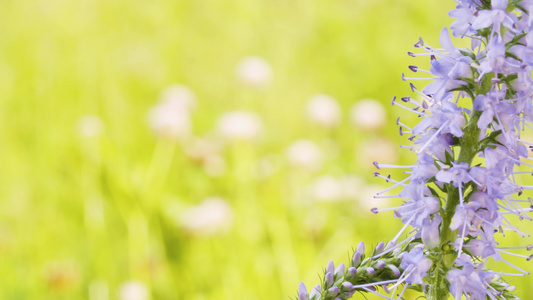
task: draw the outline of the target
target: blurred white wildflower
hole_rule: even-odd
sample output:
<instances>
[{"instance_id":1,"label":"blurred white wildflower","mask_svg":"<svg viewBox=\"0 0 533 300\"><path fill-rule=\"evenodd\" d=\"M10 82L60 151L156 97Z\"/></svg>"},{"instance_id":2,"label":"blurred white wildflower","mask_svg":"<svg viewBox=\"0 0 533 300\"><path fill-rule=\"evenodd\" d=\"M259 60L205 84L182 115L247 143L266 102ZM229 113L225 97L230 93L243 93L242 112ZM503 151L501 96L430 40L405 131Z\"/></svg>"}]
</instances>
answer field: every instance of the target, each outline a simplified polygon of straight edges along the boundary
<instances>
[{"instance_id":1,"label":"blurred white wildflower","mask_svg":"<svg viewBox=\"0 0 533 300\"><path fill-rule=\"evenodd\" d=\"M321 149L315 142L308 140L302 140L304 139L293 142L288 148L287 151L287 158L290 164L294 166L306 168L306 169L315 171L320 169L323 163L323 154Z\"/></svg>"},{"instance_id":2,"label":"blurred white wildflower","mask_svg":"<svg viewBox=\"0 0 533 300\"><path fill-rule=\"evenodd\" d=\"M360 196L360 191L366 186L366 182L362 178L355 175L346 175L342 177L341 176L340 180L342 184L344 197L347 199L356 199Z\"/></svg>"},{"instance_id":3,"label":"blurred white wildflower","mask_svg":"<svg viewBox=\"0 0 533 300\"><path fill-rule=\"evenodd\" d=\"M374 184L365 184L360 190L357 198L357 202L359 206L363 208L366 212L370 212L372 208L379 207L388 207L391 203L391 199L387 198L376 199L374 197L376 194L384 189L384 187L380 185Z\"/></svg>"},{"instance_id":4,"label":"blurred white wildflower","mask_svg":"<svg viewBox=\"0 0 533 300\"><path fill-rule=\"evenodd\" d=\"M270 154L261 158L256 162L255 177L259 179L265 179L277 172L280 168L281 164L279 155L274 154Z\"/></svg>"},{"instance_id":5,"label":"blurred white wildflower","mask_svg":"<svg viewBox=\"0 0 533 300\"><path fill-rule=\"evenodd\" d=\"M272 68L270 64L264 59L260 57L256 56L249 56L244 58L237 64L237 68L236 70L238 79L244 83L251 86L260 87L264 87L269 85L272 79Z\"/></svg>"},{"instance_id":6,"label":"blurred white wildflower","mask_svg":"<svg viewBox=\"0 0 533 300\"><path fill-rule=\"evenodd\" d=\"M320 201L331 202L340 200L344 198L344 189L343 185L341 181L334 177L329 175L325 175L317 178L311 186L311 191L312 197L316 200Z\"/></svg>"},{"instance_id":7,"label":"blurred white wildflower","mask_svg":"<svg viewBox=\"0 0 533 300\"><path fill-rule=\"evenodd\" d=\"M149 293L148 289L144 283L137 281L127 281L120 286L119 295L120 300L147 300L149 297Z\"/></svg>"},{"instance_id":8,"label":"blurred white wildflower","mask_svg":"<svg viewBox=\"0 0 533 300\"><path fill-rule=\"evenodd\" d=\"M156 135L160 137L179 140L189 137L192 131L192 126L190 114L195 105L196 102L194 94L187 87L180 85L174 85L165 89L162 93L160 102L149 111L149 125Z\"/></svg>"},{"instance_id":9,"label":"blurred white wildflower","mask_svg":"<svg viewBox=\"0 0 533 300\"><path fill-rule=\"evenodd\" d=\"M314 200L330 202L342 200L354 200L358 198L363 188L364 190L365 183L363 179L354 175L345 175L339 178L328 175L317 177L315 180L309 187L309 192Z\"/></svg>"},{"instance_id":10,"label":"blurred white wildflower","mask_svg":"<svg viewBox=\"0 0 533 300\"><path fill-rule=\"evenodd\" d=\"M192 159L198 162L201 162L208 159L211 156L218 155L222 149L222 145L214 139L206 138L194 137L186 144L184 150L187 155Z\"/></svg>"},{"instance_id":11,"label":"blurred white wildflower","mask_svg":"<svg viewBox=\"0 0 533 300\"><path fill-rule=\"evenodd\" d=\"M203 166L205 171L209 176L213 177L217 177L221 176L225 173L226 167L226 162L222 156L218 155L211 155L207 157L203 163Z\"/></svg>"},{"instance_id":12,"label":"blurred white wildflower","mask_svg":"<svg viewBox=\"0 0 533 300\"><path fill-rule=\"evenodd\" d=\"M191 234L208 236L229 230L233 221L233 211L231 206L224 200L218 197L211 197L206 199L201 203L199 205L187 208L181 215L180 225Z\"/></svg>"},{"instance_id":13,"label":"blurred white wildflower","mask_svg":"<svg viewBox=\"0 0 533 300\"><path fill-rule=\"evenodd\" d=\"M77 123L77 129L79 134L84 137L98 137L103 133L105 129L105 125L102 119L95 115L87 115L80 118Z\"/></svg>"},{"instance_id":14,"label":"blurred white wildflower","mask_svg":"<svg viewBox=\"0 0 533 300\"><path fill-rule=\"evenodd\" d=\"M185 153L194 161L202 166L207 174L213 177L217 177L223 175L226 166L224 158L220 154L222 147L221 143L214 139L210 138L203 138L195 137L188 142L185 146Z\"/></svg>"},{"instance_id":15,"label":"blurred white wildflower","mask_svg":"<svg viewBox=\"0 0 533 300\"><path fill-rule=\"evenodd\" d=\"M174 106L181 106L182 109L191 112L196 106L196 97L194 93L187 87L183 85L178 84L174 84L164 89L161 93L160 102L168 102L173 103Z\"/></svg>"},{"instance_id":16,"label":"blurred white wildflower","mask_svg":"<svg viewBox=\"0 0 533 300\"><path fill-rule=\"evenodd\" d=\"M306 111L307 116L311 121L327 128L332 128L337 126L341 123L342 119L342 111L339 105L336 100L332 97L328 95L323 94L319 94L314 96L308 101Z\"/></svg>"},{"instance_id":17,"label":"blurred white wildflower","mask_svg":"<svg viewBox=\"0 0 533 300\"><path fill-rule=\"evenodd\" d=\"M390 140L382 137L364 141L359 144L356 150L355 156L356 156L358 165L363 168L368 169L373 169L374 167L371 162L376 161L386 161L392 163L397 161L399 156L396 144Z\"/></svg>"},{"instance_id":18,"label":"blurred white wildflower","mask_svg":"<svg viewBox=\"0 0 533 300\"><path fill-rule=\"evenodd\" d=\"M217 130L221 135L221 136L227 140L252 140L256 138L261 134L263 127L260 117L255 113L243 111L232 111L224 114L218 119L217 126Z\"/></svg>"},{"instance_id":19,"label":"blurred white wildflower","mask_svg":"<svg viewBox=\"0 0 533 300\"><path fill-rule=\"evenodd\" d=\"M382 104L376 100L370 99L365 99L359 101L353 105L350 111L350 118L353 125L360 129L367 130L373 130L378 129L384 126L387 120L386 110Z\"/></svg>"}]
</instances>

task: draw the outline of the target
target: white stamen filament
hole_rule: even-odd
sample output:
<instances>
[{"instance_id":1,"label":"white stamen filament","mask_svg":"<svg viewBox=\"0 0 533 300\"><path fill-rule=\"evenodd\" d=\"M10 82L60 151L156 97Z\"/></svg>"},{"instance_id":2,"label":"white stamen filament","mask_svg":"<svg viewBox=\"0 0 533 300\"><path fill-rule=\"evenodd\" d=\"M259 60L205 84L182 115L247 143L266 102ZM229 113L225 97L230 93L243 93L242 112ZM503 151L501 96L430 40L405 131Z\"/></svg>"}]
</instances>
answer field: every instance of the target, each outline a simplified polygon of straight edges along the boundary
<instances>
[{"instance_id":1,"label":"white stamen filament","mask_svg":"<svg viewBox=\"0 0 533 300\"><path fill-rule=\"evenodd\" d=\"M377 195L373 197L376 198L396 198L400 196L398 195L382 196Z\"/></svg>"},{"instance_id":2,"label":"white stamen filament","mask_svg":"<svg viewBox=\"0 0 533 300\"><path fill-rule=\"evenodd\" d=\"M428 117L429 115L423 112L417 111L413 109L411 109L403 105L396 101L395 101L393 105L398 106L406 110L414 113L418 115L422 115L423 116Z\"/></svg>"},{"instance_id":3,"label":"white stamen filament","mask_svg":"<svg viewBox=\"0 0 533 300\"><path fill-rule=\"evenodd\" d=\"M513 256L517 257L526 258L526 260L529 256L518 254L514 253L499 249L497 249L498 252L507 254Z\"/></svg>"},{"instance_id":4,"label":"white stamen filament","mask_svg":"<svg viewBox=\"0 0 533 300\"><path fill-rule=\"evenodd\" d=\"M399 280L397 279L393 279L395 280L379 281L381 282L368 283L359 285L355 285L354 288L357 289L362 288L369 287L377 285L381 285L395 283Z\"/></svg>"},{"instance_id":5,"label":"white stamen filament","mask_svg":"<svg viewBox=\"0 0 533 300\"><path fill-rule=\"evenodd\" d=\"M402 126L410 130L412 130L412 128L399 121L398 120L397 124Z\"/></svg>"},{"instance_id":6,"label":"white stamen filament","mask_svg":"<svg viewBox=\"0 0 533 300\"><path fill-rule=\"evenodd\" d=\"M412 241L415 237L413 236L406 239L400 243L394 246L379 254L372 257L373 260L382 256L388 253L393 251L407 242L408 242Z\"/></svg>"},{"instance_id":7,"label":"white stamen filament","mask_svg":"<svg viewBox=\"0 0 533 300\"><path fill-rule=\"evenodd\" d=\"M419 154L429 146L429 145L437 136L444 127L447 126L450 121L451 120L448 120L442 125L441 126L431 137L418 151L417 154Z\"/></svg>"},{"instance_id":8,"label":"white stamen filament","mask_svg":"<svg viewBox=\"0 0 533 300\"><path fill-rule=\"evenodd\" d=\"M437 77L425 78L411 77L407 77L403 76L402 79L405 80L434 80L438 79Z\"/></svg>"},{"instance_id":9,"label":"white stamen filament","mask_svg":"<svg viewBox=\"0 0 533 300\"><path fill-rule=\"evenodd\" d=\"M400 182L399 182L390 178L391 177L384 176L378 173L377 172L377 176L376 174L375 176L386 180L387 182L390 181L397 184L398 185L404 186L404 187L407 185L402 182L404 181Z\"/></svg>"},{"instance_id":10,"label":"white stamen filament","mask_svg":"<svg viewBox=\"0 0 533 300\"><path fill-rule=\"evenodd\" d=\"M411 217L404 225L397 234L391 241L392 243L392 241L396 242L401 234L405 231L406 227L407 228L417 215L416 213L420 210L426 207L422 207L413 211L413 215Z\"/></svg>"},{"instance_id":11,"label":"white stamen filament","mask_svg":"<svg viewBox=\"0 0 533 300\"><path fill-rule=\"evenodd\" d=\"M386 164L382 164L378 163L379 168L398 168L407 169L411 169L416 166L414 165L400 165Z\"/></svg>"},{"instance_id":12,"label":"white stamen filament","mask_svg":"<svg viewBox=\"0 0 533 300\"><path fill-rule=\"evenodd\" d=\"M372 290L365 287L361 289L363 289L364 290L372 293L385 299L392 300L392 298L386 296L376 292Z\"/></svg>"},{"instance_id":13,"label":"white stamen filament","mask_svg":"<svg viewBox=\"0 0 533 300\"><path fill-rule=\"evenodd\" d=\"M395 188L399 186L399 184L394 184L396 185L393 185L388 188L377 193L376 195L380 195ZM399 183L403 184L411 178L409 177L406 178Z\"/></svg>"},{"instance_id":14,"label":"white stamen filament","mask_svg":"<svg viewBox=\"0 0 533 300\"><path fill-rule=\"evenodd\" d=\"M516 266L504 259L500 257L501 262L502 261L513 268L521 272L526 275L529 275L530 273Z\"/></svg>"}]
</instances>

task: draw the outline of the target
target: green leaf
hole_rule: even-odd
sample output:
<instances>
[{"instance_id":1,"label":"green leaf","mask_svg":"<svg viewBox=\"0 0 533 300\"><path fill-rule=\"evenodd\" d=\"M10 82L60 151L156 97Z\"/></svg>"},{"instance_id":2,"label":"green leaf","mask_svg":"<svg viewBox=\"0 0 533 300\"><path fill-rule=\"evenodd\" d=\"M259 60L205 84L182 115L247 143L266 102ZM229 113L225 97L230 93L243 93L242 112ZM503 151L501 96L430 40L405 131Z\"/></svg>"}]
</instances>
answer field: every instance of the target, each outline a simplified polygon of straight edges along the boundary
<instances>
[{"instance_id":1,"label":"green leaf","mask_svg":"<svg viewBox=\"0 0 533 300\"><path fill-rule=\"evenodd\" d=\"M453 154L445 150L445 162L447 165L451 165L455 160Z\"/></svg>"}]
</instances>

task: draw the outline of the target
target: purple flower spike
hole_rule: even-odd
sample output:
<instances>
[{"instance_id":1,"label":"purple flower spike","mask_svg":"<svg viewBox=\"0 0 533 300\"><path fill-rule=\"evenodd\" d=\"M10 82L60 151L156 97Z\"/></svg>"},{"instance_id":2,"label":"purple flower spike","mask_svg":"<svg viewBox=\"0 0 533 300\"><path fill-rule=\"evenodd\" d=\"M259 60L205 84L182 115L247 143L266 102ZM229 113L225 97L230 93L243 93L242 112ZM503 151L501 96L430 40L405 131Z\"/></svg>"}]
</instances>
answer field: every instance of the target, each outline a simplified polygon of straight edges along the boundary
<instances>
[{"instance_id":1,"label":"purple flower spike","mask_svg":"<svg viewBox=\"0 0 533 300\"><path fill-rule=\"evenodd\" d=\"M364 243L359 244L346 273L343 265L327 267L326 282L340 288L338 299L347 299L357 291L377 294L387 299L402 299L403 292L410 284L422 285L428 299L446 299L449 293L456 299L516 299L514 288L505 281L510 276L527 276L529 265L515 266L506 257L513 256L529 262L533 255L518 252L533 250L533 246L512 246L499 240L513 234L523 237L531 236L515 225L515 221L533 221L533 199L527 197L533 186L528 183L533 172L533 141L526 132L533 129L533 0L455 0L456 8L448 13L455 21L448 28L444 27L437 38L440 46L434 47L420 39L414 44L416 52L408 52L409 56L426 59L430 69L419 68L418 63L407 66L415 77L407 77L402 72L401 79L409 82L412 95L391 99L391 105L406 112L410 117L395 120L401 137L406 135L407 144L400 147L414 152L416 163L400 165L373 162L378 171L373 173L389 186L377 193L374 198L399 198L400 205L396 207L370 209L373 213L393 211L392 216L399 218L403 225L386 246L382 242L375 248L370 257L365 257ZM509 265L510 271L490 271L485 265L486 260ZM455 47L452 37L470 39L470 49L464 49ZM423 88L417 89L411 81L427 82ZM389 295L385 296L377 293L379 286ZM385 174L381 169L400 169Z\"/></svg>"}]
</instances>

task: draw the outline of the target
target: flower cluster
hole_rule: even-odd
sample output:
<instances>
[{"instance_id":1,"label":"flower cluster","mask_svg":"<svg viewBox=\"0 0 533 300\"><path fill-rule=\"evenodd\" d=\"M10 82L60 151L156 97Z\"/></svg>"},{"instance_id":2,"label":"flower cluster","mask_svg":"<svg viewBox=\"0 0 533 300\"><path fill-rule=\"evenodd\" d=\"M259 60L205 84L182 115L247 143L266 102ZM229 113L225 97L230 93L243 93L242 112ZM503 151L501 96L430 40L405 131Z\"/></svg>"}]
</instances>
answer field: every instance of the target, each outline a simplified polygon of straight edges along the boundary
<instances>
[{"instance_id":1,"label":"flower cluster","mask_svg":"<svg viewBox=\"0 0 533 300\"><path fill-rule=\"evenodd\" d=\"M377 288L382 288L386 291L396 291L401 284L410 276L400 270L400 266L402 259L402 255L406 254L406 246L401 247L390 243L386 246L383 242L378 244L369 257L365 257L365 244L360 242L354 254L347 269L344 263L339 264L336 268L332 260L325 269L322 284L314 286L309 293L304 283L300 283L298 291L298 300L330 300L349 299L355 292L364 292L377 293ZM401 294L405 291L405 284Z\"/></svg>"},{"instance_id":2,"label":"flower cluster","mask_svg":"<svg viewBox=\"0 0 533 300\"><path fill-rule=\"evenodd\" d=\"M505 256L516 256L529 260L532 256L506 251L510 249L532 250L533 246L507 247L500 245L498 237L504 237L507 230L524 237L528 235L515 226L514 221L532 220L529 214L533 209L532 200L523 194L533 187L521 184L521 174L532 174L522 168L531 167L528 147L533 150L533 143L525 141L521 134L527 128L532 128L533 116L533 31L533 0L457 0L456 8L449 13L455 20L451 26L452 35L457 38L471 38L471 49L462 49L454 47L447 27L442 30L440 36L441 48L434 48L420 39L415 45L416 53L408 52L413 57L430 57L430 69L426 70L413 65L408 68L422 77L401 77L405 81L430 81L422 90L410 83L414 97L393 98L392 104L422 118L416 126L409 126L397 120L401 135L409 135L412 146L401 146L417 153L416 164L403 166L374 163L378 170L374 175L394 184L378 194L377 198L401 198L404 204L394 209L396 215L405 225L391 242L395 244L408 226L415 227L404 241L409 252L403 255L399 270L405 284L418 285L429 299L447 299L450 293L458 300L464 295L469 299L516 299L512 288L502 277L529 275L527 271L509 262ZM487 270L484 264L489 259L505 263L516 271L510 273ZM402 168L408 176L400 181L380 173L387 168ZM392 190L401 190L395 195L387 195ZM393 292L391 297L383 296L388 299L396 299ZM382 210L375 208L372 212L377 213Z\"/></svg>"}]
</instances>

